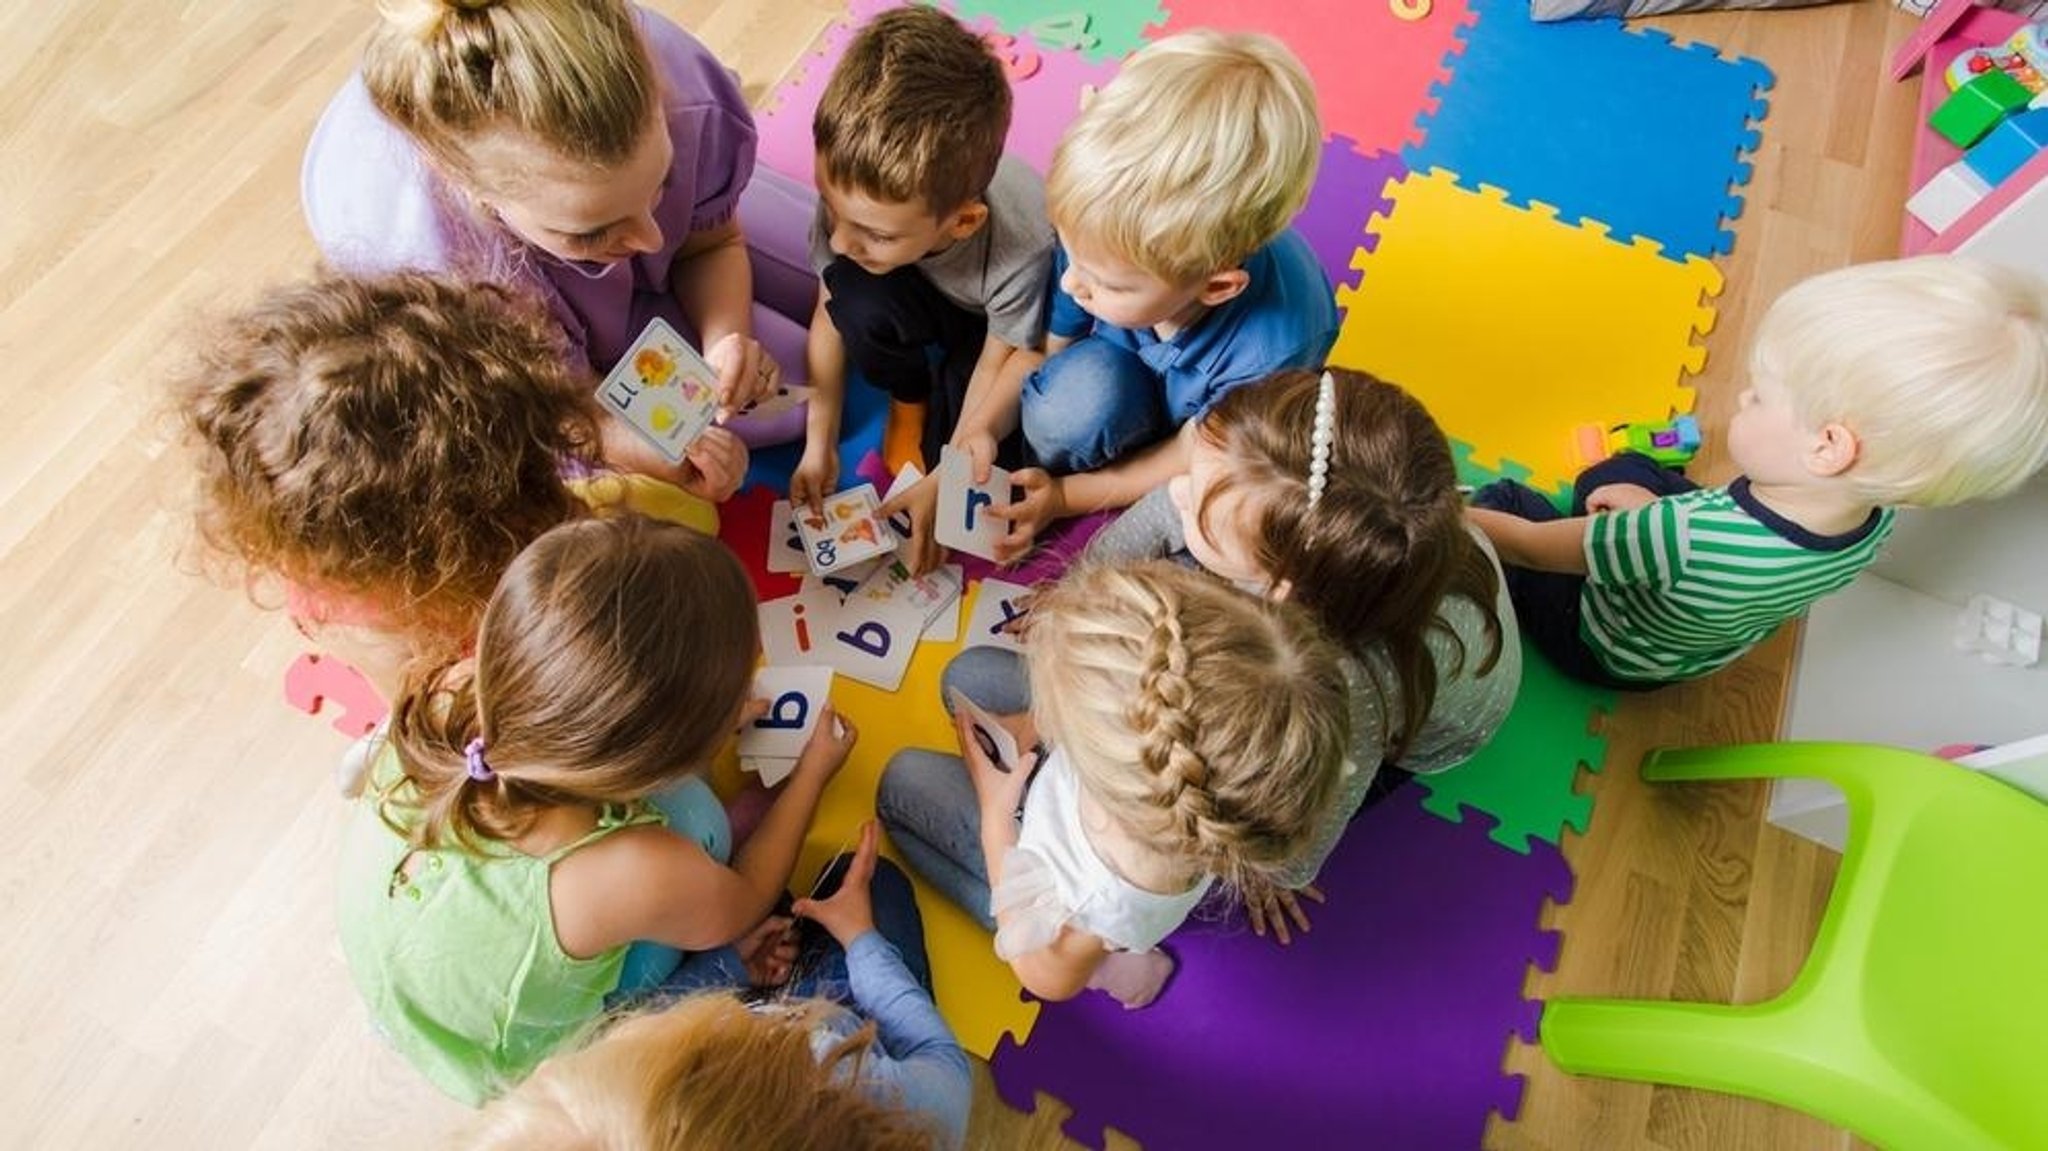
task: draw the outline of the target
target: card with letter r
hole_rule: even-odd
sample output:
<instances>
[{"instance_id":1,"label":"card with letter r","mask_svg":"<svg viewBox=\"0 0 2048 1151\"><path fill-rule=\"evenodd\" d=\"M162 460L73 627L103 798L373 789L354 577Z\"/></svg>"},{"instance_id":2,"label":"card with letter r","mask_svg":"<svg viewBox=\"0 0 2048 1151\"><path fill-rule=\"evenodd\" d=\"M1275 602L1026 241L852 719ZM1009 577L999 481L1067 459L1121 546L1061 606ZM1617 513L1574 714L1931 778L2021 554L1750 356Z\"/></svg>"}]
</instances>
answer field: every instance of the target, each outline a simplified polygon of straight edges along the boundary
<instances>
[{"instance_id":1,"label":"card with letter r","mask_svg":"<svg viewBox=\"0 0 2048 1151\"><path fill-rule=\"evenodd\" d=\"M1029 608L1022 605L1032 592L1032 588L987 577L980 582L963 641L962 647L993 646L1022 650L1017 638L1008 628L1012 621L1021 619L1029 613Z\"/></svg>"},{"instance_id":2,"label":"card with letter r","mask_svg":"<svg viewBox=\"0 0 2048 1151\"><path fill-rule=\"evenodd\" d=\"M717 374L664 320L654 317L597 389L598 403L630 425L661 455L673 464L682 462L689 447L713 422L717 409Z\"/></svg>"},{"instance_id":3,"label":"card with letter r","mask_svg":"<svg viewBox=\"0 0 2048 1151\"><path fill-rule=\"evenodd\" d=\"M822 515L800 507L794 511L811 570L823 576L854 563L895 550L900 541L892 529L875 514L879 504L872 484L865 483L824 500Z\"/></svg>"},{"instance_id":4,"label":"card with letter r","mask_svg":"<svg viewBox=\"0 0 2048 1151\"><path fill-rule=\"evenodd\" d=\"M974 484L972 476L973 466L970 454L947 445L942 450L934 537L941 545L992 561L997 561L996 544L1007 531L1007 522L987 514L987 507L1012 503L1010 472L991 465L987 484Z\"/></svg>"},{"instance_id":5,"label":"card with letter r","mask_svg":"<svg viewBox=\"0 0 2048 1151\"><path fill-rule=\"evenodd\" d=\"M737 742L741 757L795 758L800 755L827 703L834 673L829 666L775 666L762 667L755 679L755 697L767 701L767 711L744 726Z\"/></svg>"}]
</instances>

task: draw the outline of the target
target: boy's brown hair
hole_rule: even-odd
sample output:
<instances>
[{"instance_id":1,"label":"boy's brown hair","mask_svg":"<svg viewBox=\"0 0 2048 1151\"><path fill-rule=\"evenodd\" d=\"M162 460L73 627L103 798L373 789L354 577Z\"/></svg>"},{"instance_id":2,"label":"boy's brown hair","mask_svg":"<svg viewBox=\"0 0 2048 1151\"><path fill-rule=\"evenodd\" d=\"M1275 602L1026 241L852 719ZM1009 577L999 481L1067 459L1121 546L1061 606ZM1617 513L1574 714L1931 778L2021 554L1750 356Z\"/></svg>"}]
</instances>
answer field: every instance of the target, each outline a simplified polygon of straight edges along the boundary
<instances>
[{"instance_id":1,"label":"boy's brown hair","mask_svg":"<svg viewBox=\"0 0 2048 1151\"><path fill-rule=\"evenodd\" d=\"M981 38L938 9L914 6L886 11L860 30L831 77L812 121L819 178L880 200L902 203L919 202L940 219L984 195L1002 156L1011 118L1012 94L1001 64Z\"/></svg>"}]
</instances>

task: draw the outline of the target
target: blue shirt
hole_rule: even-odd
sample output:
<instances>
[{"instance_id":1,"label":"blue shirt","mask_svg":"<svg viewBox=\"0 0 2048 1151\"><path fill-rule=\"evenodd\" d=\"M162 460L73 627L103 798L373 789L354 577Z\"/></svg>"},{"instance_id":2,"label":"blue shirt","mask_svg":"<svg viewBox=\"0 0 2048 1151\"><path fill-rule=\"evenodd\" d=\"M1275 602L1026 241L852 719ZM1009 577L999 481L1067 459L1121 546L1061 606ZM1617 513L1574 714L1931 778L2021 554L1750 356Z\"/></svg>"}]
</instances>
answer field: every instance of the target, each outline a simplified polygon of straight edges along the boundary
<instances>
[{"instance_id":1,"label":"blue shirt","mask_svg":"<svg viewBox=\"0 0 2048 1151\"><path fill-rule=\"evenodd\" d=\"M1339 323L1332 286L1306 240L1290 228L1246 259L1242 266L1250 278L1246 289L1170 339L1161 341L1150 328L1126 329L1098 321L1057 285L1068 264L1064 248L1056 249L1049 326L1051 334L1071 339L1091 335L1134 352L1161 379L1166 410L1176 424L1202 414L1230 389L1284 369L1320 369L1337 336Z\"/></svg>"},{"instance_id":2,"label":"blue shirt","mask_svg":"<svg viewBox=\"0 0 2048 1151\"><path fill-rule=\"evenodd\" d=\"M926 991L916 982L893 945L872 929L855 938L845 952L855 1011L839 1011L824 1021L813 1039L813 1051L823 1052L859 1028L863 1016L876 1022L879 1052L871 1050L859 1065L863 1087L883 1102L923 1116L939 1140L937 1147L951 1151L963 1146L973 1095L969 1060Z\"/></svg>"}]
</instances>

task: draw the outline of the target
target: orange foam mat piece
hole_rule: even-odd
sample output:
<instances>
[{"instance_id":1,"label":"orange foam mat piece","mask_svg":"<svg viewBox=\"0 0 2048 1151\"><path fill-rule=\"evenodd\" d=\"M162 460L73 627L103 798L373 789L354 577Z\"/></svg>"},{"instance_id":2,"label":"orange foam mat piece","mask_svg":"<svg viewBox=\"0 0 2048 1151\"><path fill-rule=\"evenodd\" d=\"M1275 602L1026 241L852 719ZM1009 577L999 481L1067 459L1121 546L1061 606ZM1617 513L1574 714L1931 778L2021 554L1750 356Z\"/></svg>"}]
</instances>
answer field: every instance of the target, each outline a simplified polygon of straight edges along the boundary
<instances>
[{"instance_id":1,"label":"orange foam mat piece","mask_svg":"<svg viewBox=\"0 0 2048 1151\"><path fill-rule=\"evenodd\" d=\"M1415 393L1452 438L1472 444L1476 461L1500 469L1510 460L1531 470L1531 483L1550 490L1568 484L1579 469L1571 433L1580 424L1662 419L1692 409L1693 393L1686 379L1704 365L1702 338L1713 326L1711 299L1722 288L1721 272L1705 259L1669 260L1650 240L1615 240L1600 223L1565 224L1548 205L1517 208L1496 188L1473 193L1457 186L1454 174L1439 169L1411 175L1389 187L1392 212L1367 224L1378 245L1353 257L1360 285L1337 290L1347 316L1331 357L1336 363L1372 372Z\"/></svg>"}]
</instances>

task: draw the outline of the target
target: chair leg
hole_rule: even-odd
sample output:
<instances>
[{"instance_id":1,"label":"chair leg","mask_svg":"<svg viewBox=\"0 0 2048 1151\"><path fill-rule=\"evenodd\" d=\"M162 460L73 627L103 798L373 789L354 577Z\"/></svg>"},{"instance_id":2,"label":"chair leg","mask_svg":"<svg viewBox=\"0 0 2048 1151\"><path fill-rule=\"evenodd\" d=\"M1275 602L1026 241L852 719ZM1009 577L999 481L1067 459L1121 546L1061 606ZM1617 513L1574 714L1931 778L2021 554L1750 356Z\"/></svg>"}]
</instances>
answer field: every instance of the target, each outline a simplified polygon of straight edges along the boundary
<instances>
[{"instance_id":1,"label":"chair leg","mask_svg":"<svg viewBox=\"0 0 2048 1151\"><path fill-rule=\"evenodd\" d=\"M1644 779L1655 781L1803 777L1826 779L1841 784L1862 785L1874 775L1893 776L1927 771L1929 763L1940 763L1923 754L1875 745L1817 741L1813 742L1763 743L1712 747L1656 749L1646 756L1641 768Z\"/></svg>"}]
</instances>

